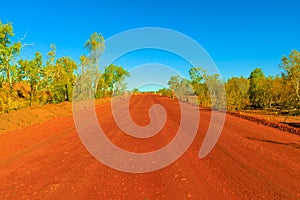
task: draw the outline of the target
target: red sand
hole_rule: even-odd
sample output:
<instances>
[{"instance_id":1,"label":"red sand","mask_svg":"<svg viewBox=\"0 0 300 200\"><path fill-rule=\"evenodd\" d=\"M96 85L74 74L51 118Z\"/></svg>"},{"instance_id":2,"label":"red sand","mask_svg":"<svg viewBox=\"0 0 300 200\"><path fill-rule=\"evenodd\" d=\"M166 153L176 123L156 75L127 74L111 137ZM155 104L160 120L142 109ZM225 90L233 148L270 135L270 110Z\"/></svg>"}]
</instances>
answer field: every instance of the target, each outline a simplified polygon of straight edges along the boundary
<instances>
[{"instance_id":1,"label":"red sand","mask_svg":"<svg viewBox=\"0 0 300 200\"><path fill-rule=\"evenodd\" d=\"M0 199L131 199L232 199L300 199L300 137L233 116L227 115L225 125L221 136L217 144L211 153L203 159L198 158L199 149L201 145L210 120L210 112L201 110L199 130L195 140L187 152L175 162L166 168L154 172L143 174L131 174L117 171L102 164L91 156L82 144L75 129L72 116L63 116L19 130L0 134ZM110 132L107 136L117 145L127 150L139 152L153 151L166 145L174 136L177 130L180 117L178 103L170 99L152 95L132 96L131 105L131 114L136 123L143 125L149 124L148 109L153 102L158 102L165 107L168 117L163 132L151 138L143 140L130 137L122 133L114 122L112 117L110 103L97 106L98 117L101 125L106 132Z\"/></svg>"}]
</instances>

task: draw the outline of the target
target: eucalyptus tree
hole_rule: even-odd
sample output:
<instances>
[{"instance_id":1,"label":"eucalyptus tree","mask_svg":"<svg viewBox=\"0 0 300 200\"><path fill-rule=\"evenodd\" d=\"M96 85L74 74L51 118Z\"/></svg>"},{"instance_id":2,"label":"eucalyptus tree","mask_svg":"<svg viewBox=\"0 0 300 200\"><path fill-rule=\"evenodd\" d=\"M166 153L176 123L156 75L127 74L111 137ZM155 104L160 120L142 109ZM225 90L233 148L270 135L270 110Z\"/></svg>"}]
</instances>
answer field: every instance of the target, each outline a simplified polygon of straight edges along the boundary
<instances>
[{"instance_id":1,"label":"eucalyptus tree","mask_svg":"<svg viewBox=\"0 0 300 200\"><path fill-rule=\"evenodd\" d=\"M247 78L241 77L233 77L229 79L228 79L225 85L226 91L226 100L227 108L230 110L238 109L239 110L243 109L250 104L249 95L249 91L248 93L249 87L249 81Z\"/></svg>"},{"instance_id":2,"label":"eucalyptus tree","mask_svg":"<svg viewBox=\"0 0 300 200\"><path fill-rule=\"evenodd\" d=\"M51 99L47 100L53 103L56 103L64 101L71 101L72 91L73 87L76 77L75 73L77 69L77 65L74 60L67 56L61 57L56 60L56 45L52 44L48 53L48 58L46 62L46 66L43 68L42 79L44 91L45 92L50 94L50 98Z\"/></svg>"},{"instance_id":3,"label":"eucalyptus tree","mask_svg":"<svg viewBox=\"0 0 300 200\"><path fill-rule=\"evenodd\" d=\"M129 72L124 69L123 67L114 65L115 64L112 64L105 68L105 69L101 76L101 77L98 84L97 93L100 94L99 97L101 96L110 96L114 94L115 95L120 95L126 88L125 78L130 76ZM101 94L100 90L101 92L102 90L102 95Z\"/></svg>"},{"instance_id":4,"label":"eucalyptus tree","mask_svg":"<svg viewBox=\"0 0 300 200\"><path fill-rule=\"evenodd\" d=\"M289 98L288 102L287 107L293 108L298 110L299 113L300 109L300 52L296 50L292 50L289 56L285 56L282 58L282 62L280 66L284 69L284 73L283 75L287 83L287 87L286 89L290 91L289 94Z\"/></svg>"},{"instance_id":5,"label":"eucalyptus tree","mask_svg":"<svg viewBox=\"0 0 300 200\"><path fill-rule=\"evenodd\" d=\"M1 80L1 89L3 86L3 84L7 83L8 85L8 91L4 91L6 92L6 107L5 112L9 112L10 111L11 103L11 97L13 90L13 86L17 79L17 75L16 70L17 72L16 58L19 54L22 47L21 41L13 42L12 41L12 37L14 36L14 32L13 28L12 23L3 24L0 20L0 72L2 77Z\"/></svg>"},{"instance_id":6,"label":"eucalyptus tree","mask_svg":"<svg viewBox=\"0 0 300 200\"><path fill-rule=\"evenodd\" d=\"M32 60L20 60L19 63L18 74L21 79L27 81L30 87L30 95L29 106L31 106L33 101L35 100L34 98L36 95L37 90L38 92L38 87L40 83L41 79L43 63L42 61L42 57L41 53L37 52L36 51L35 58Z\"/></svg>"},{"instance_id":7,"label":"eucalyptus tree","mask_svg":"<svg viewBox=\"0 0 300 200\"><path fill-rule=\"evenodd\" d=\"M56 62L56 72L54 78L54 84L59 87L62 87L64 98L63 100L70 101L71 99L70 97L72 93L72 89L76 78L75 73L76 68L77 70L77 66L76 62L69 57L60 57Z\"/></svg>"},{"instance_id":8,"label":"eucalyptus tree","mask_svg":"<svg viewBox=\"0 0 300 200\"><path fill-rule=\"evenodd\" d=\"M266 81L265 80L266 78L261 68L255 68L251 73L249 79L249 96L251 105L256 108L265 108L266 105L265 100L265 99L268 94L266 92L266 84L265 86Z\"/></svg>"},{"instance_id":9,"label":"eucalyptus tree","mask_svg":"<svg viewBox=\"0 0 300 200\"><path fill-rule=\"evenodd\" d=\"M178 99L182 101L188 101L188 97L192 95L193 95L193 90L191 86L191 84L189 80L185 78L183 78L177 75L178 76L171 76L168 82L169 88L172 92L172 96L174 99L175 95L174 97L175 93L177 98Z\"/></svg>"},{"instance_id":10,"label":"eucalyptus tree","mask_svg":"<svg viewBox=\"0 0 300 200\"><path fill-rule=\"evenodd\" d=\"M189 71L189 75L191 80L191 84L193 88L195 94L198 98L198 104L204 106L209 106L211 102L210 100L208 88L206 82L207 77L208 79L207 71L204 69L200 67L192 67Z\"/></svg>"},{"instance_id":11,"label":"eucalyptus tree","mask_svg":"<svg viewBox=\"0 0 300 200\"><path fill-rule=\"evenodd\" d=\"M78 71L78 77L76 89L75 94L76 97L83 96L80 98L91 98L95 95L96 89L96 87L101 76L101 73L99 69L99 63L100 57L103 52L105 47L104 42L104 37L99 33L94 32L86 42L84 46L88 51L88 55L82 55L80 58L80 68Z\"/></svg>"},{"instance_id":12,"label":"eucalyptus tree","mask_svg":"<svg viewBox=\"0 0 300 200\"><path fill-rule=\"evenodd\" d=\"M171 76L167 84L168 84L169 88L172 92L172 98L174 98L178 87L179 86L181 77L177 75L178 76Z\"/></svg>"}]
</instances>

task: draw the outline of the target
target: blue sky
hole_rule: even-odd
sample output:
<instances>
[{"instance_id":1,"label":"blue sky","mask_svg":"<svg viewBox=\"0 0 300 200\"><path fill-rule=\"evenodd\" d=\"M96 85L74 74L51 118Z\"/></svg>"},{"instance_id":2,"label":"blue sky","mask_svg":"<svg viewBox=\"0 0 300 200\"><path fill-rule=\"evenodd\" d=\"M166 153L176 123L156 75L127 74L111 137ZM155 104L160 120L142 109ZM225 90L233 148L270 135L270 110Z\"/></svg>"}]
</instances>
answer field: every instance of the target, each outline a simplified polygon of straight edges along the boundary
<instances>
[{"instance_id":1,"label":"blue sky","mask_svg":"<svg viewBox=\"0 0 300 200\"><path fill-rule=\"evenodd\" d=\"M41 51L45 57L51 43L56 43L58 56L68 55L77 61L80 55L86 53L83 47L84 43L93 32L100 32L106 38L123 31L134 28L145 27L162 27L172 29L183 33L194 39L205 48L216 64L224 78L235 76L243 76L248 77L251 70L257 67L262 67L266 75L275 75L280 73L279 65L282 55L288 55L292 49L300 49L300 27L299 23L300 17L300 1L294 0L254 1L216 1L186 0L178 1L174 0L116 1L111 0L97 1L88 0L82 1L64 1L23 1L17 2L5 1L1 2L1 8L0 19L3 23L12 22L14 26L16 37L20 38L27 32L26 42L35 45L24 50L23 55L27 57L33 57L35 51ZM130 56L121 63L127 69L133 68L134 62L129 59L139 59L143 63L143 56L137 57ZM149 60L149 56L145 61Z\"/></svg>"}]
</instances>

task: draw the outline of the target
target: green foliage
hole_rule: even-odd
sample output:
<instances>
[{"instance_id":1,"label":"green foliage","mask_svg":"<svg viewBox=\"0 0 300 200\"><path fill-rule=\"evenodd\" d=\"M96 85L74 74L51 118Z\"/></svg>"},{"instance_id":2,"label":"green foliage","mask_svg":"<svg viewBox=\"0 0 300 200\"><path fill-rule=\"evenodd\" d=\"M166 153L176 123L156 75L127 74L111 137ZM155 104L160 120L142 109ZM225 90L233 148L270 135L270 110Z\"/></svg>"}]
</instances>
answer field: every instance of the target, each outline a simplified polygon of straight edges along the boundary
<instances>
[{"instance_id":1,"label":"green foliage","mask_svg":"<svg viewBox=\"0 0 300 200\"><path fill-rule=\"evenodd\" d=\"M195 92L195 94L199 96L202 95L207 92L207 88L205 88L205 79L207 75L205 70L202 68L198 67L193 67L189 70L190 80L191 78L191 83Z\"/></svg>"},{"instance_id":2,"label":"green foliage","mask_svg":"<svg viewBox=\"0 0 300 200\"><path fill-rule=\"evenodd\" d=\"M168 85L170 89L172 92L172 98L176 97L175 96L176 91L180 83L180 78L181 80L180 76L174 76L170 77L170 78L168 82Z\"/></svg>"},{"instance_id":3,"label":"green foliage","mask_svg":"<svg viewBox=\"0 0 300 200\"><path fill-rule=\"evenodd\" d=\"M46 62L46 65L49 66L53 66L55 62L56 51L56 47L55 44L51 44L50 47L50 51L48 53L48 58Z\"/></svg>"},{"instance_id":4,"label":"green foliage","mask_svg":"<svg viewBox=\"0 0 300 200\"><path fill-rule=\"evenodd\" d=\"M119 66L110 65L101 73L99 69L99 65L100 57L105 48L105 42L103 36L99 33L93 33L84 44L88 54L80 56L80 64L77 66L76 62L69 57L65 56L56 59L56 46L52 44L48 53L48 57L45 63L43 63L42 54L37 52L32 60L21 59L17 60L19 54L22 48L22 42L14 40L14 31L12 23L3 24L0 20L0 113L9 112L12 108L16 109L36 103L56 103L64 101L72 101L73 95L77 99L111 96L121 94L125 91L126 87L125 79L130 75L125 69ZM300 52L296 50L292 50L289 56L282 57L282 61L280 66L284 71L281 77L277 76L273 77L266 77L261 69L257 68L252 71L248 79L241 77L238 78L234 77L229 79L225 84L227 99L227 109L233 110L238 109L244 109L250 105L254 108L267 109L277 109L300 113ZM169 88L160 89L158 93L162 95L177 98L182 101L197 100L197 103L202 106L211 106L216 109L224 109L226 104L223 83L219 76L215 74L209 75L203 68L197 67L193 67L189 70L190 80L176 76L172 76L168 82ZM72 91L76 80L77 86L77 91ZM132 93L138 93L138 89L134 89Z\"/></svg>"},{"instance_id":5,"label":"green foliage","mask_svg":"<svg viewBox=\"0 0 300 200\"><path fill-rule=\"evenodd\" d=\"M260 68L255 68L251 73L249 79L249 97L251 105L254 108L265 109L283 109L285 108L284 104L286 104L287 100L287 96L286 83L284 79L284 78L276 76L277 77L268 76L270 77L265 77L265 76Z\"/></svg>"},{"instance_id":6,"label":"green foliage","mask_svg":"<svg viewBox=\"0 0 300 200\"><path fill-rule=\"evenodd\" d=\"M11 42L11 39L14 35L13 27L11 23L5 24L3 24L0 20L0 70L1 74L4 78L5 81L2 81L1 84L6 83L7 83L9 88L4 99L4 101L6 104L4 111L9 112L11 108L11 98L13 91L13 86L17 78L16 75L16 65L15 60L16 56L20 53L21 47L21 43L20 41L16 42Z\"/></svg>"},{"instance_id":7,"label":"green foliage","mask_svg":"<svg viewBox=\"0 0 300 200\"><path fill-rule=\"evenodd\" d=\"M134 88L131 92L134 94L138 94L139 93L139 89L138 88Z\"/></svg>"},{"instance_id":8,"label":"green foliage","mask_svg":"<svg viewBox=\"0 0 300 200\"><path fill-rule=\"evenodd\" d=\"M256 108L265 108L266 106L265 99L267 94L266 91L265 86L266 88L265 81L266 78L261 68L255 68L251 73L249 79L249 85L250 83L249 90L249 96L251 105L255 107Z\"/></svg>"},{"instance_id":9,"label":"green foliage","mask_svg":"<svg viewBox=\"0 0 300 200\"><path fill-rule=\"evenodd\" d=\"M89 53L92 53L97 54L96 57L99 58L102 53L103 52L105 47L104 42L104 38L101 33L98 33L94 32L90 37L88 41L85 43L84 47L88 49Z\"/></svg>"},{"instance_id":10,"label":"green foliage","mask_svg":"<svg viewBox=\"0 0 300 200\"><path fill-rule=\"evenodd\" d=\"M226 96L223 83L218 74L215 74L211 75L206 75L205 81L208 89L209 95L206 97L211 99L211 107L214 109L222 110L226 110ZM209 101L209 99L206 100Z\"/></svg>"},{"instance_id":11,"label":"green foliage","mask_svg":"<svg viewBox=\"0 0 300 200\"><path fill-rule=\"evenodd\" d=\"M292 50L289 56L283 56L282 61L281 68L284 69L284 74L283 74L287 83L287 85L286 89L289 91L288 96L289 96L287 106L291 109L297 109L298 112L300 112L300 52L296 50Z\"/></svg>"},{"instance_id":12,"label":"green foliage","mask_svg":"<svg viewBox=\"0 0 300 200\"><path fill-rule=\"evenodd\" d=\"M173 95L171 90L167 88L161 88L163 89L159 89L157 92L159 95L168 97L172 97L172 95Z\"/></svg>"},{"instance_id":13,"label":"green foliage","mask_svg":"<svg viewBox=\"0 0 300 200\"><path fill-rule=\"evenodd\" d=\"M76 78L74 73L77 68L77 64L69 57L61 57L56 61L56 65L55 70L53 74L53 82L56 88L56 90L55 94L61 102L62 101L69 101L72 99L70 98L72 95L72 91Z\"/></svg>"},{"instance_id":14,"label":"green foliage","mask_svg":"<svg viewBox=\"0 0 300 200\"><path fill-rule=\"evenodd\" d=\"M101 33L96 33L95 31L86 42L84 45L84 46L88 51L89 55L86 57L87 56L82 56L81 59L82 66L86 68L85 70L87 70L85 72L89 71L90 75L89 73L90 76L95 76L94 81L98 80L100 76L99 67L99 61L100 57L104 50L105 46L104 42L104 38Z\"/></svg>"},{"instance_id":15,"label":"green foliage","mask_svg":"<svg viewBox=\"0 0 300 200\"><path fill-rule=\"evenodd\" d=\"M240 110L250 105L249 94L248 92L249 88L249 80L243 77L237 78L238 77L234 77L227 80L225 87L226 89L226 98L227 102L226 102L228 111L229 110L236 110L234 109Z\"/></svg>"},{"instance_id":16,"label":"green foliage","mask_svg":"<svg viewBox=\"0 0 300 200\"><path fill-rule=\"evenodd\" d=\"M98 84L102 85L101 80L101 73L99 69L99 60L101 55L104 50L105 47L104 40L103 36L99 33L93 33L90 37L86 42L84 46L88 51L89 55L88 56L84 55L81 56L80 59L81 64L78 73L76 91L74 91L74 95L76 99L80 100L81 99L87 99L94 98L95 96L99 97L99 95L101 96L97 87Z\"/></svg>"},{"instance_id":17,"label":"green foliage","mask_svg":"<svg viewBox=\"0 0 300 200\"><path fill-rule=\"evenodd\" d=\"M34 59L30 61L26 60L20 60L19 63L20 67L19 68L19 74L20 80L25 80L29 83L30 87L30 99L29 106L31 106L35 96L38 89L39 84L41 79L42 65L42 57L41 53L37 52Z\"/></svg>"},{"instance_id":18,"label":"green foliage","mask_svg":"<svg viewBox=\"0 0 300 200\"><path fill-rule=\"evenodd\" d=\"M207 74L206 70L202 68L198 67L194 67L189 70L189 73L194 92L198 98L198 104L202 106L212 106L213 109L219 109L224 110L225 108L226 102L225 93L222 81L218 75L216 74L211 75Z\"/></svg>"},{"instance_id":19,"label":"green foliage","mask_svg":"<svg viewBox=\"0 0 300 200\"><path fill-rule=\"evenodd\" d=\"M96 85L99 83L98 97L115 94L121 94L126 88L125 78L130 75L124 68L113 65L108 66L102 75L98 69L100 56L104 50L104 39L102 35L98 33L93 33L84 45L88 52L87 56L84 55L80 57L81 64L79 70L75 61L66 56L56 59L56 46L53 44L50 45L50 50L45 65L43 65L41 53L37 52L34 59L30 60L22 59L18 61L15 60L20 52L21 48L21 42L11 42L11 39L14 35L12 23L4 24L0 21L0 112L9 112L11 107L18 107L19 100L30 103L26 105L32 106L33 102L40 103L58 103L64 101L71 101L73 96L73 92L75 92L75 96L94 97ZM73 91L73 85L77 79L80 86L77 91ZM14 88L14 84L18 82L18 87ZM29 88L28 91L20 88L25 87Z\"/></svg>"},{"instance_id":20,"label":"green foliage","mask_svg":"<svg viewBox=\"0 0 300 200\"><path fill-rule=\"evenodd\" d=\"M115 95L119 95L124 92L126 88L126 84L124 82L125 78L130 76L128 71L126 71L123 67L112 64L105 68L105 69L99 80L97 90L96 96L97 98Z\"/></svg>"},{"instance_id":21,"label":"green foliage","mask_svg":"<svg viewBox=\"0 0 300 200\"><path fill-rule=\"evenodd\" d=\"M71 101L73 87L76 79L75 72L77 70L77 66L76 62L69 57L63 57L55 59L56 52L56 48L54 44L52 44L48 53L48 57L45 68L44 66L41 76L43 77L42 83L43 87L43 91L40 98L43 102L47 103L51 102L52 103L57 103L65 101Z\"/></svg>"},{"instance_id":22,"label":"green foliage","mask_svg":"<svg viewBox=\"0 0 300 200\"><path fill-rule=\"evenodd\" d=\"M181 78L180 76L172 76L168 82L169 87L172 92L172 96L173 98L175 97L181 101L186 101L188 100L188 96L191 96L193 93L192 87L191 86L190 81L185 78Z\"/></svg>"},{"instance_id":23,"label":"green foliage","mask_svg":"<svg viewBox=\"0 0 300 200\"><path fill-rule=\"evenodd\" d=\"M193 88L193 90L195 94L198 98L198 104L204 106L209 106L211 103L209 96L209 92L205 80L207 77L206 70L202 69L204 68L196 67L194 67L189 70L190 80L191 78L191 84Z\"/></svg>"}]
</instances>

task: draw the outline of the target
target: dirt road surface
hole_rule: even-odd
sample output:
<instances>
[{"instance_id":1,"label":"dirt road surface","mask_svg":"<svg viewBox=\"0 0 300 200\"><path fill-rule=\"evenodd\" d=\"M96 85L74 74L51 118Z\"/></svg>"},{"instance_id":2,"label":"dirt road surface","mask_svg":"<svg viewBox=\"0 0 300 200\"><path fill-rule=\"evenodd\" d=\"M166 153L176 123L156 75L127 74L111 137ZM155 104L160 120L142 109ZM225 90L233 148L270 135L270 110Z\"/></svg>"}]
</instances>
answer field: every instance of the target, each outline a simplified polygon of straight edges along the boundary
<instances>
[{"instance_id":1,"label":"dirt road surface","mask_svg":"<svg viewBox=\"0 0 300 200\"><path fill-rule=\"evenodd\" d=\"M144 200L165 199L300 199L300 137L268 127L228 115L220 139L208 156L203 159L198 159L198 153L209 124L211 115L210 111L200 109L200 121L198 133L190 148L176 161L170 165L158 171L140 174L133 174L118 171L104 165L93 157L84 147L77 133L72 116L58 118L20 130L5 133L0 135L0 199L114 199ZM138 139L123 133L118 127L114 121L111 110L111 104L107 103L97 106L97 111L99 122L107 136L113 143L126 150L136 152L150 152L163 147L171 141L178 129L180 121L180 109L178 104L175 100L153 95L133 96L130 102L132 119L139 125L147 125L150 121L148 113L149 107L155 103L158 103L165 107L168 117L165 125L159 134L147 139Z\"/></svg>"}]
</instances>

